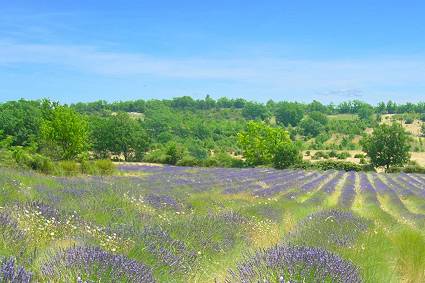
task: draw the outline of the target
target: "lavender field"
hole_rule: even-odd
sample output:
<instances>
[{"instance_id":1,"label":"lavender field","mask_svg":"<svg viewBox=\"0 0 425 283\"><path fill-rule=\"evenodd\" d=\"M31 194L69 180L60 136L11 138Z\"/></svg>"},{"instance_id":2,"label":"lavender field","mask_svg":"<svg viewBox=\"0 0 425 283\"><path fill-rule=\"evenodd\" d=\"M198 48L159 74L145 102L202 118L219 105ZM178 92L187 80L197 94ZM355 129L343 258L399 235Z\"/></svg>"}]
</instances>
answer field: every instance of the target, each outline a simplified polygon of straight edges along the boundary
<instances>
[{"instance_id":1,"label":"lavender field","mask_svg":"<svg viewBox=\"0 0 425 283\"><path fill-rule=\"evenodd\" d=\"M417 174L386 174L328 171L277 170L262 168L236 169L140 165L127 165L119 166L117 175L105 177L49 177L31 172L0 168L0 282L425 282L425 176Z\"/></svg>"}]
</instances>

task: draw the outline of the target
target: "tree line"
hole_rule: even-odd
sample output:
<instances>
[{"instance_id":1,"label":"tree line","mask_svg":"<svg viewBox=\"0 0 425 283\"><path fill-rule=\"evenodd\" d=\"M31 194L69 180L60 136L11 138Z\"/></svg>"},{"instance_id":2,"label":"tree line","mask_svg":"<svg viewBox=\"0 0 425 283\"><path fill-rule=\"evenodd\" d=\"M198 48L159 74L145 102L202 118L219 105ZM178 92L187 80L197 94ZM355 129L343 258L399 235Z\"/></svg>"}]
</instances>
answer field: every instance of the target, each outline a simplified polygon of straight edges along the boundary
<instances>
[{"instance_id":1,"label":"tree line","mask_svg":"<svg viewBox=\"0 0 425 283\"><path fill-rule=\"evenodd\" d=\"M294 166L306 166L300 155L301 150L306 148L306 143L310 138L315 142L307 146L314 148L322 148L333 132L338 132L349 135L363 135L366 127L382 128L386 134L386 129L378 126L377 115L391 111L423 111L424 103L398 105L390 102L375 106L359 101L344 102L336 106L332 104L325 105L317 101L307 103L269 101L265 104L239 99L222 98L215 100L208 96L198 101L190 97L181 97L168 100L141 100L109 103L102 101L64 105L46 99L35 101L22 100L0 103L0 145L3 155L8 151L16 160L26 163L30 163L32 167L43 166L47 161L106 159L155 162L177 165L187 165L236 167L266 165L282 168ZM383 150L373 146L372 138L365 136L362 146L376 166L388 166L381 161L375 160L370 156ZM333 114L354 114L358 118L352 121L336 121L328 118ZM404 147L396 144L388 153L394 155L394 148L403 148L404 152L409 151L407 135L401 133L400 138ZM407 156L398 159L393 165L399 165L407 160ZM340 147L349 149L350 141L341 142ZM399 128L391 128L390 133L396 133Z\"/></svg>"}]
</instances>

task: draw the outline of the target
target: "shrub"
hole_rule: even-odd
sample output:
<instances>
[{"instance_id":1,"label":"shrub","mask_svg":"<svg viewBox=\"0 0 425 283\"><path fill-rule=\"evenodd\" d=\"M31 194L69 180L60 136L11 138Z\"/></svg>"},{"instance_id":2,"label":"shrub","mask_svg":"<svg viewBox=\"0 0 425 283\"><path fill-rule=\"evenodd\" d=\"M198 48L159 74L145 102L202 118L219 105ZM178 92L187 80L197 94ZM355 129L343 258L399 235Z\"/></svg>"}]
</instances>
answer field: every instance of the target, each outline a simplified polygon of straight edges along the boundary
<instances>
[{"instance_id":1,"label":"shrub","mask_svg":"<svg viewBox=\"0 0 425 283\"><path fill-rule=\"evenodd\" d=\"M113 162L112 161L108 159L103 159L105 160L97 160L94 162L98 172L102 175L108 175L112 174L115 170L115 166Z\"/></svg>"},{"instance_id":2,"label":"shrub","mask_svg":"<svg viewBox=\"0 0 425 283\"><path fill-rule=\"evenodd\" d=\"M98 169L95 165L93 161L83 160L82 160L80 164L80 169L81 173L91 175L95 175L99 174Z\"/></svg>"},{"instance_id":3,"label":"shrub","mask_svg":"<svg viewBox=\"0 0 425 283\"><path fill-rule=\"evenodd\" d=\"M194 157L190 155L186 155L175 164L178 166L194 166L198 164L198 160Z\"/></svg>"},{"instance_id":4,"label":"shrub","mask_svg":"<svg viewBox=\"0 0 425 283\"><path fill-rule=\"evenodd\" d=\"M273 158L273 164L274 168L279 169L284 169L296 164L300 162L301 158L299 150L296 146L291 143L285 143L287 144L282 144L277 147L277 150Z\"/></svg>"},{"instance_id":5,"label":"shrub","mask_svg":"<svg viewBox=\"0 0 425 283\"><path fill-rule=\"evenodd\" d=\"M54 163L47 157L39 154L35 154L37 155L34 155L31 165L31 168L34 170L41 172L45 174L50 174L54 172Z\"/></svg>"},{"instance_id":6,"label":"shrub","mask_svg":"<svg viewBox=\"0 0 425 283\"><path fill-rule=\"evenodd\" d=\"M361 158L359 159L365 158L365 155L360 153L358 153L354 155L354 158Z\"/></svg>"},{"instance_id":7,"label":"shrub","mask_svg":"<svg viewBox=\"0 0 425 283\"><path fill-rule=\"evenodd\" d=\"M329 155L329 157L333 158L337 157L338 154L336 150L331 150L328 155Z\"/></svg>"},{"instance_id":8,"label":"shrub","mask_svg":"<svg viewBox=\"0 0 425 283\"><path fill-rule=\"evenodd\" d=\"M336 156L337 159L346 159L352 156L351 155L349 152L340 152L342 153L338 153Z\"/></svg>"},{"instance_id":9,"label":"shrub","mask_svg":"<svg viewBox=\"0 0 425 283\"><path fill-rule=\"evenodd\" d=\"M425 167L423 167L419 165L409 165L405 167L393 167L388 170L388 173L398 173L402 172L407 173L414 173L425 174Z\"/></svg>"},{"instance_id":10,"label":"shrub","mask_svg":"<svg viewBox=\"0 0 425 283\"><path fill-rule=\"evenodd\" d=\"M365 171L366 167L363 166L352 162L342 161L328 160L324 160L326 161L319 161L313 164L314 168L322 170L335 170L354 171Z\"/></svg>"},{"instance_id":11,"label":"shrub","mask_svg":"<svg viewBox=\"0 0 425 283\"><path fill-rule=\"evenodd\" d=\"M60 175L65 175L70 176L75 175L79 173L79 166L77 162L70 160L66 160L68 161L61 161L57 163L58 165L57 169L59 170L55 173L57 173Z\"/></svg>"}]
</instances>

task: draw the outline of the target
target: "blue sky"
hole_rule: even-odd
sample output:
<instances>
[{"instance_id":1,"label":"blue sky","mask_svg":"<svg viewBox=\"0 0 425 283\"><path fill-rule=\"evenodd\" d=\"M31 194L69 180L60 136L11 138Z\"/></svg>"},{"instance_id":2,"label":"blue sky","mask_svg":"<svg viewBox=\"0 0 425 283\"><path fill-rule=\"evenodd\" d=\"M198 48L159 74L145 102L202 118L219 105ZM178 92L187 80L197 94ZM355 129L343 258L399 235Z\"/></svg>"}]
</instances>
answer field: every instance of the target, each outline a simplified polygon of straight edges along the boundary
<instances>
[{"instance_id":1,"label":"blue sky","mask_svg":"<svg viewBox=\"0 0 425 283\"><path fill-rule=\"evenodd\" d=\"M306 1L183 1L76 1L15 1L2 1L0 12L0 102L22 98L31 99L46 97L63 102L90 101L104 99L109 101L135 99L166 98L187 95L202 99L207 93L216 98L223 96L238 97L265 102L269 99L282 100L337 102L352 99L361 99L372 103L391 99L398 102L425 101L425 1L411 1L371 0L341 1L314 0Z\"/></svg>"}]
</instances>

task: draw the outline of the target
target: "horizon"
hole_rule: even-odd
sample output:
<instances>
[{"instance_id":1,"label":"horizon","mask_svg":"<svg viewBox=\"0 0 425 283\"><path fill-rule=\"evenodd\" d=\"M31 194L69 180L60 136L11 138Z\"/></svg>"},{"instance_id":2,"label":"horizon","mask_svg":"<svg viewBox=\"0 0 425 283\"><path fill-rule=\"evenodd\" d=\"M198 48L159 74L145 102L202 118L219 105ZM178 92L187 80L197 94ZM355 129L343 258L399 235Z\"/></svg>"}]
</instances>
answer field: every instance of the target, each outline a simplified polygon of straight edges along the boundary
<instances>
[{"instance_id":1,"label":"horizon","mask_svg":"<svg viewBox=\"0 0 425 283\"><path fill-rule=\"evenodd\" d=\"M222 97L238 98L265 103L269 100L308 102L316 100L326 104L354 100L360 100L375 105L381 101L393 101L399 104L409 102L416 103L425 100L425 20L420 13L425 9L425 4L414 1L390 3L381 0L370 3L363 1L348 3L333 1L294 3L269 1L260 5L237 1L203 1L201 5L195 1L160 1L153 3L138 3L105 1L54 3L47 1L32 3L16 1L3 4L0 21L0 102L21 99L34 100L46 97L65 104L103 100L110 102L117 101L163 99L185 96L201 99L208 95L215 99Z\"/></svg>"}]
</instances>

